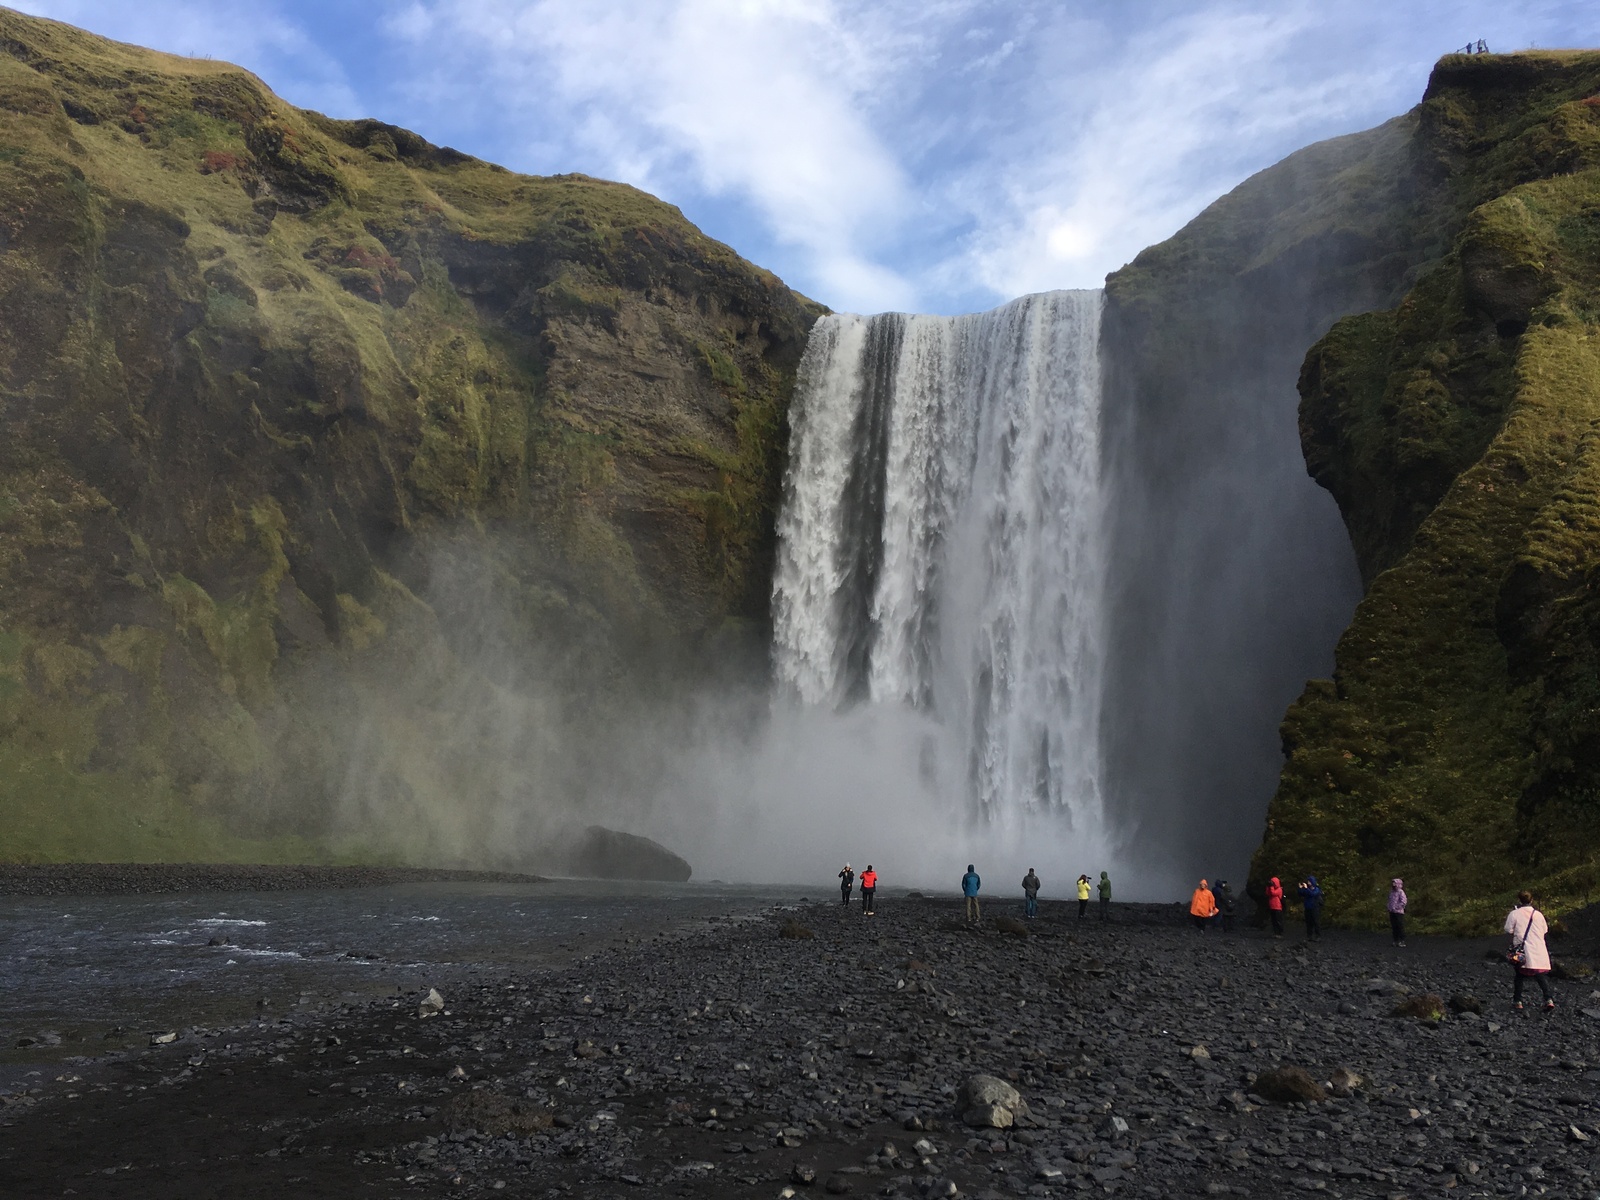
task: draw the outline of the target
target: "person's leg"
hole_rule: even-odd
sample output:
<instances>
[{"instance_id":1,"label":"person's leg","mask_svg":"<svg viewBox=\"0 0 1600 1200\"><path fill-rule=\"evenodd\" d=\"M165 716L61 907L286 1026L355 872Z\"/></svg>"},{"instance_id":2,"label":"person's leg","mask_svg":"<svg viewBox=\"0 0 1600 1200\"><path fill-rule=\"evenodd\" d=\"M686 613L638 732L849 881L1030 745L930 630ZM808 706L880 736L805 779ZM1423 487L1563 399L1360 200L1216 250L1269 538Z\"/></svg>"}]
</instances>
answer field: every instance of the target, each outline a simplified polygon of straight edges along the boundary
<instances>
[{"instance_id":1,"label":"person's leg","mask_svg":"<svg viewBox=\"0 0 1600 1200\"><path fill-rule=\"evenodd\" d=\"M1548 978L1547 974L1540 973L1534 977L1539 986L1546 1007L1550 1007L1554 1006L1553 992L1548 982Z\"/></svg>"},{"instance_id":2,"label":"person's leg","mask_svg":"<svg viewBox=\"0 0 1600 1200\"><path fill-rule=\"evenodd\" d=\"M1269 910L1269 914L1274 937L1281 937L1283 933L1283 919L1281 910Z\"/></svg>"},{"instance_id":3,"label":"person's leg","mask_svg":"<svg viewBox=\"0 0 1600 1200\"><path fill-rule=\"evenodd\" d=\"M1101 922L1107 922L1109 914L1109 900L1102 898L1099 903L1099 917Z\"/></svg>"},{"instance_id":4,"label":"person's leg","mask_svg":"<svg viewBox=\"0 0 1600 1200\"><path fill-rule=\"evenodd\" d=\"M1520 970L1514 970L1514 977L1513 1000L1514 1006L1521 1007L1522 1003L1522 995L1525 977Z\"/></svg>"}]
</instances>

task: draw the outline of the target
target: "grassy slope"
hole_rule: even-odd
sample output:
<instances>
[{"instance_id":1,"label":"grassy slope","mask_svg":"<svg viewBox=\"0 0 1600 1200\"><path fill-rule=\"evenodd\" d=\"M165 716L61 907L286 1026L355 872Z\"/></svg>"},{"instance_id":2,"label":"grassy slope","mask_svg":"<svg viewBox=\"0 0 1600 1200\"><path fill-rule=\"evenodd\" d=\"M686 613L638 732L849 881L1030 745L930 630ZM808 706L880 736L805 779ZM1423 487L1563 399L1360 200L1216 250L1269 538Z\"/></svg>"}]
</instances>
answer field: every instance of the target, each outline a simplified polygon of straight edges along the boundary
<instances>
[{"instance_id":1,"label":"grassy slope","mask_svg":"<svg viewBox=\"0 0 1600 1200\"><path fill-rule=\"evenodd\" d=\"M157 54L0 9L0 833L6 858L302 858L353 852L450 859L493 837L485 827L444 839L397 824L388 846L337 840L342 750L322 719L326 708L362 708L388 733L393 792L450 792L472 776L436 762L427 745L457 744L448 710L387 702L396 677L468 680L481 697L518 681L481 675L494 656L468 634L474 612L492 607L508 636L546 647L545 674L602 689L620 679L633 646L663 643L685 658L726 624L762 627L788 395L805 332L819 310L689 225L675 209L631 188L580 177L520 177L375 121L339 122L290 107L238 67ZM432 588L443 562L472 587ZM290 827L316 830L317 848L285 836Z\"/></svg>"},{"instance_id":2,"label":"grassy slope","mask_svg":"<svg viewBox=\"0 0 1600 1200\"><path fill-rule=\"evenodd\" d=\"M1600 53L1529 54L1502 58L1446 58L1418 112L1417 169L1442 179L1435 226L1451 235L1446 250L1393 309L1342 320L1309 354L1302 377L1302 431L1309 467L1340 503L1370 586L1338 649L1335 679L1312 682L1283 723L1287 762L1253 874L1320 875L1336 920L1377 924L1388 877L1404 875L1424 928L1488 929L1517 888L1532 885L1557 909L1590 901L1600 877L1600 693L1595 685L1599 622L1600 484L1595 445L1600 415Z\"/></svg>"}]
</instances>

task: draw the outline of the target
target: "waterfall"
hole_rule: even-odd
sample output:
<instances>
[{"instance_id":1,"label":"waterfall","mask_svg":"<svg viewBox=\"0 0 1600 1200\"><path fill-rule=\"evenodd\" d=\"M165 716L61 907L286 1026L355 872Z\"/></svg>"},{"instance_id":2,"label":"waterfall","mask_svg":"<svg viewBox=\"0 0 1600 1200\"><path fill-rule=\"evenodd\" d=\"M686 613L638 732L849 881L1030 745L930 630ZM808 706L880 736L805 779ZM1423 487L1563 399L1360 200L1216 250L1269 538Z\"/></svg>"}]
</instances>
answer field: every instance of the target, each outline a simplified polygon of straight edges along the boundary
<instances>
[{"instance_id":1,"label":"waterfall","mask_svg":"<svg viewBox=\"0 0 1600 1200\"><path fill-rule=\"evenodd\" d=\"M1035 813L1063 817L1078 826L1097 826L1100 818L1099 718L1102 646L1099 333L1101 292L1065 291L1025 297L990 312L956 317L830 315L817 323L802 362L792 412L791 450L774 585L774 667L780 684L806 705L840 709L866 704L909 708L928 715L941 743L929 757L938 787L976 815L1002 823Z\"/></svg>"}]
</instances>

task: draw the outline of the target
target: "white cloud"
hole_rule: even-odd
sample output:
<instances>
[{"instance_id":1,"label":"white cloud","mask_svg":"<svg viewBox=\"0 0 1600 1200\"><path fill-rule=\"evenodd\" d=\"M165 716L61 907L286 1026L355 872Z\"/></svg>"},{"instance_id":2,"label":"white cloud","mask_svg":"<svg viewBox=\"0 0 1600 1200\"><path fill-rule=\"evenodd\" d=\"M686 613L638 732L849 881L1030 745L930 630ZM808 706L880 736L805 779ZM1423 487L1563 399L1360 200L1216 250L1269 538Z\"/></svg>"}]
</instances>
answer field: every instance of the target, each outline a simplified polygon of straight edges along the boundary
<instances>
[{"instance_id":1,"label":"white cloud","mask_svg":"<svg viewBox=\"0 0 1600 1200\"><path fill-rule=\"evenodd\" d=\"M245 4L226 0L142 0L140 4L107 3L102 0L7 0L8 5L24 12L78 25L101 35L179 55L220 59L242 65L262 78L276 92L296 104L343 116L359 115L363 107L349 81L346 70L330 50L320 45L307 25L285 15L281 5L265 0Z\"/></svg>"},{"instance_id":2,"label":"white cloud","mask_svg":"<svg viewBox=\"0 0 1600 1200\"><path fill-rule=\"evenodd\" d=\"M580 6L547 0L527 5L504 0L437 0L411 4L389 27L399 37L456 48L441 69L455 72L464 58L476 59L519 120L560 119L568 124L562 142L576 142L616 174L668 197L684 182L712 196L731 197L754 206L772 239L803 250L814 276L833 302L878 307L913 302L913 289L867 249L913 205L912 182L867 115L895 48L878 27L853 25L830 0L679 0L678 4L605 0Z\"/></svg>"}]
</instances>

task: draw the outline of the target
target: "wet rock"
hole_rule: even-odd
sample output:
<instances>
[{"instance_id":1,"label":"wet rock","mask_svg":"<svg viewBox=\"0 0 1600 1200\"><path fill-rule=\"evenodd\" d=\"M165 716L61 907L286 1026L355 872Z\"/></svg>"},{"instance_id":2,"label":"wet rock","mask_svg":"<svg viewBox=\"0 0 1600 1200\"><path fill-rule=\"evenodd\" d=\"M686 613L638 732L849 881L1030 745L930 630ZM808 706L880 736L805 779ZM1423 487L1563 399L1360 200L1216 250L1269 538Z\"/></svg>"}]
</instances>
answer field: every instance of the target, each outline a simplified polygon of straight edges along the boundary
<instances>
[{"instance_id":1,"label":"wet rock","mask_svg":"<svg viewBox=\"0 0 1600 1200\"><path fill-rule=\"evenodd\" d=\"M1016 918L1007 916L999 916L994 919L993 924L998 931L1014 936L1025 938L1030 934L1026 923Z\"/></svg>"},{"instance_id":2,"label":"wet rock","mask_svg":"<svg viewBox=\"0 0 1600 1200\"><path fill-rule=\"evenodd\" d=\"M787 919L780 924L779 931L779 936L786 939L797 940L811 940L815 938L814 931L792 919Z\"/></svg>"},{"instance_id":3,"label":"wet rock","mask_svg":"<svg viewBox=\"0 0 1600 1200\"><path fill-rule=\"evenodd\" d=\"M836 1174L829 1177L824 1184L824 1191L831 1195L842 1195L852 1193L853 1185L850 1180L841 1175Z\"/></svg>"},{"instance_id":4,"label":"wet rock","mask_svg":"<svg viewBox=\"0 0 1600 1200\"><path fill-rule=\"evenodd\" d=\"M1483 1010L1482 1003L1475 997L1469 994L1458 993L1451 996L1448 1003L1450 1010L1457 1014L1468 1013L1481 1014Z\"/></svg>"},{"instance_id":5,"label":"wet rock","mask_svg":"<svg viewBox=\"0 0 1600 1200\"><path fill-rule=\"evenodd\" d=\"M817 1175L816 1169L809 1164L795 1163L790 1174L790 1182L804 1186L809 1186L815 1182Z\"/></svg>"}]
</instances>

